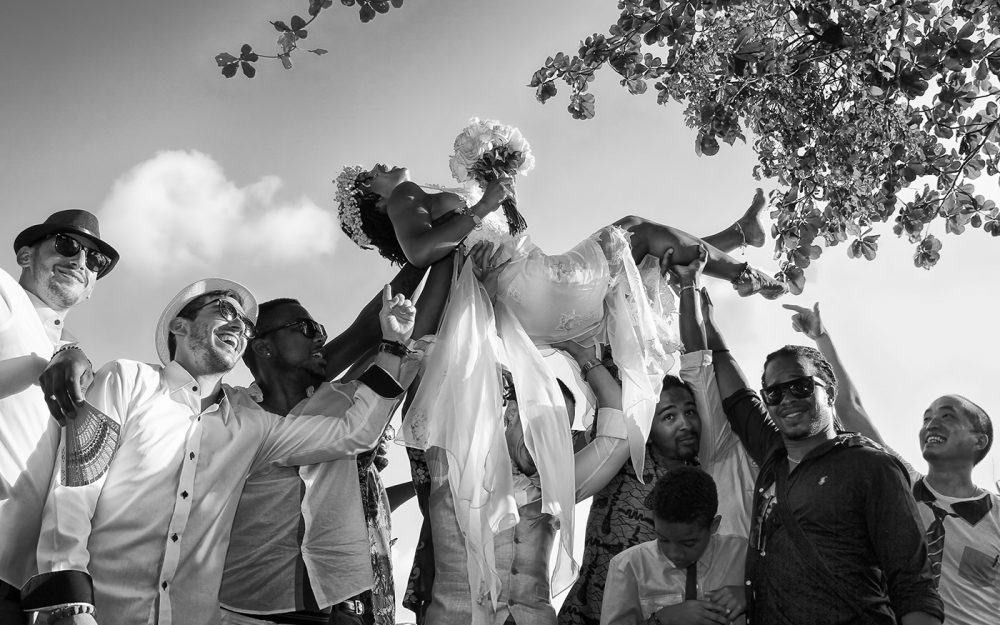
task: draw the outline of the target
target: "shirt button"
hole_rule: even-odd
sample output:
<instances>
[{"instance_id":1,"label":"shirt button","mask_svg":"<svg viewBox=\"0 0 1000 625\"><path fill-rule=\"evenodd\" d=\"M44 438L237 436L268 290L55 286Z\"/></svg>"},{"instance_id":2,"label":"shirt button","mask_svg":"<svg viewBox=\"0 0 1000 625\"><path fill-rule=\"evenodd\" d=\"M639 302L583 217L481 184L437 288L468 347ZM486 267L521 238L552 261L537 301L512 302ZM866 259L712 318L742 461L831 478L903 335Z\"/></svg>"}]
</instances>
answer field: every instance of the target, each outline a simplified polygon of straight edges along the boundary
<instances>
[{"instance_id":1,"label":"shirt button","mask_svg":"<svg viewBox=\"0 0 1000 625\"><path fill-rule=\"evenodd\" d=\"M181 495L182 499L186 499L189 495L187 491L182 491Z\"/></svg>"},{"instance_id":2,"label":"shirt button","mask_svg":"<svg viewBox=\"0 0 1000 625\"><path fill-rule=\"evenodd\" d=\"M745 583L746 586L750 586L752 585L750 580L746 580Z\"/></svg>"},{"instance_id":3,"label":"shirt button","mask_svg":"<svg viewBox=\"0 0 1000 625\"><path fill-rule=\"evenodd\" d=\"M516 544L520 544L521 541L519 537L518 536L514 536L513 541Z\"/></svg>"},{"instance_id":4,"label":"shirt button","mask_svg":"<svg viewBox=\"0 0 1000 625\"><path fill-rule=\"evenodd\" d=\"M198 422L202 421L201 420L201 416L198 416L197 419Z\"/></svg>"},{"instance_id":5,"label":"shirt button","mask_svg":"<svg viewBox=\"0 0 1000 625\"><path fill-rule=\"evenodd\" d=\"M517 575L519 574L519 570L515 567L511 567L510 572L513 575Z\"/></svg>"},{"instance_id":6,"label":"shirt button","mask_svg":"<svg viewBox=\"0 0 1000 625\"><path fill-rule=\"evenodd\" d=\"M61 322L59 319L55 319L54 322L54 324L58 326L59 324L60 326Z\"/></svg>"},{"instance_id":7,"label":"shirt button","mask_svg":"<svg viewBox=\"0 0 1000 625\"><path fill-rule=\"evenodd\" d=\"M196 459L195 458L195 454L194 452L190 452L189 457L192 460Z\"/></svg>"},{"instance_id":8,"label":"shirt button","mask_svg":"<svg viewBox=\"0 0 1000 625\"><path fill-rule=\"evenodd\" d=\"M192 389L193 392L198 392L198 388L197 386L193 386Z\"/></svg>"},{"instance_id":9,"label":"shirt button","mask_svg":"<svg viewBox=\"0 0 1000 625\"><path fill-rule=\"evenodd\" d=\"M173 542L177 542L179 538L178 534L174 533L173 535L172 533L171 539Z\"/></svg>"},{"instance_id":10,"label":"shirt button","mask_svg":"<svg viewBox=\"0 0 1000 625\"><path fill-rule=\"evenodd\" d=\"M168 583L167 581L163 581L161 585L164 590L167 589L168 585Z\"/></svg>"}]
</instances>

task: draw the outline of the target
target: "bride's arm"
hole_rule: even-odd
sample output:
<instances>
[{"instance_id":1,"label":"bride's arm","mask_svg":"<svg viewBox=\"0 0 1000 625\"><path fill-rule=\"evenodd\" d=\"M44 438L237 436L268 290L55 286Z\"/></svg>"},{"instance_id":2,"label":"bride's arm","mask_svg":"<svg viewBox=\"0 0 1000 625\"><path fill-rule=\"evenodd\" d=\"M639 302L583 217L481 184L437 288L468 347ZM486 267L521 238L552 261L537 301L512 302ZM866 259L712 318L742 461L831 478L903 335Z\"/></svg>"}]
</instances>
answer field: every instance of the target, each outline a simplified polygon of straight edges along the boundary
<instances>
[{"instance_id":1,"label":"bride's arm","mask_svg":"<svg viewBox=\"0 0 1000 625\"><path fill-rule=\"evenodd\" d=\"M487 186L482 199L467 212L433 226L428 201L430 196L413 183L405 181L395 189L389 200L387 212L402 250L409 261L419 267L427 267L453 251L479 223L472 215L481 219L498 207L507 194L507 188L503 182L491 183Z\"/></svg>"}]
</instances>

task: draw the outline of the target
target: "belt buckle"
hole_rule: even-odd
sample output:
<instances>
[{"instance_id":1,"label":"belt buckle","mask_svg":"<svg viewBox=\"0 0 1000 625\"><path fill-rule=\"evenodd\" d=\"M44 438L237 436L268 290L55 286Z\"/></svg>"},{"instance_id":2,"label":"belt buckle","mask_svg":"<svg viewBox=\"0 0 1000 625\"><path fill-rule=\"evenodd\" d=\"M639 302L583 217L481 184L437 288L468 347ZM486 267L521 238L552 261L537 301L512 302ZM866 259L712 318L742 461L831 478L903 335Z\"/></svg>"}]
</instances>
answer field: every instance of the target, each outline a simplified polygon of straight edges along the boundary
<instances>
[{"instance_id":1,"label":"belt buckle","mask_svg":"<svg viewBox=\"0 0 1000 625\"><path fill-rule=\"evenodd\" d=\"M344 601L345 605L355 614L359 616L365 614L365 607L363 601L359 599L352 598Z\"/></svg>"}]
</instances>

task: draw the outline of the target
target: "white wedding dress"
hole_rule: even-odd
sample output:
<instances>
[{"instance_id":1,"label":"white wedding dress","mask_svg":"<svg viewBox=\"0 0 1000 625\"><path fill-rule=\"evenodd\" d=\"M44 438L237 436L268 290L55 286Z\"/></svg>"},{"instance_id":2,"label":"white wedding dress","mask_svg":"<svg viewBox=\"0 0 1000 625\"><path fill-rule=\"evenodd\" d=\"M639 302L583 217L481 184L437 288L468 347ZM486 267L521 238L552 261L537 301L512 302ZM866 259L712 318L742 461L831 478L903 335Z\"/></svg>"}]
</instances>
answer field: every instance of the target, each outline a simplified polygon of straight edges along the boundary
<instances>
[{"instance_id":1,"label":"white wedding dress","mask_svg":"<svg viewBox=\"0 0 1000 625\"><path fill-rule=\"evenodd\" d=\"M484 608L473 614L473 625L488 623L488 604L495 601L500 588L493 557L492 535L517 523L510 462L504 437L500 375L501 366L511 370L528 448L536 462L541 483L543 512L550 514L560 534L550 586L556 595L573 583L578 567L572 558L575 493L572 446L561 393L544 355L566 358L547 346L568 339L593 348L597 357L601 343L610 345L622 379L623 403L632 462L641 476L646 443L664 375L674 367L678 344L675 297L661 280L656 259L638 268L633 261L626 231L616 227L604 228L562 255L546 255L524 235L510 237L503 216L495 210L462 245L467 250L480 239L502 244L512 260L499 276L495 303L490 301L468 263L458 267L433 351L425 358L421 384L397 438L417 448L441 447L448 453L448 479L466 546L473 604ZM592 397L576 363L571 361L577 389Z\"/></svg>"}]
</instances>

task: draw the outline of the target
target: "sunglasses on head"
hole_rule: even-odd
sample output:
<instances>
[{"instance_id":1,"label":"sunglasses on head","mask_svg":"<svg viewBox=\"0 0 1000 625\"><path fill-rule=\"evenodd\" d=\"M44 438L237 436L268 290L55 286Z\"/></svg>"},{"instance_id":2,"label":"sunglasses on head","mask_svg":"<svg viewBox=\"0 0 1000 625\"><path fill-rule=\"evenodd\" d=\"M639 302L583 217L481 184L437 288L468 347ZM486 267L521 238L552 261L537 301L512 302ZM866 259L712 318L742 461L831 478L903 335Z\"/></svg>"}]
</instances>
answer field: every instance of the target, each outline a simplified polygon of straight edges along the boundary
<instances>
[{"instance_id":1,"label":"sunglasses on head","mask_svg":"<svg viewBox=\"0 0 1000 625\"><path fill-rule=\"evenodd\" d=\"M810 376L804 376L785 382L765 387L761 389L761 396L765 404L769 406L775 406L781 403L786 390L793 397L799 399L805 399L813 395L816 386L826 387L824 383Z\"/></svg>"},{"instance_id":2,"label":"sunglasses on head","mask_svg":"<svg viewBox=\"0 0 1000 625\"><path fill-rule=\"evenodd\" d=\"M311 340L316 338L317 336L321 337L325 340L327 336L326 330L323 325L311 319L300 319L264 331L257 334L257 338L262 338L265 336L286 328L297 328L306 338Z\"/></svg>"},{"instance_id":3,"label":"sunglasses on head","mask_svg":"<svg viewBox=\"0 0 1000 625\"><path fill-rule=\"evenodd\" d=\"M76 257L83 248L86 252L86 259L85 263L87 268L92 271L99 274L108 267L111 261L109 257L99 251L84 245L74 238L62 233L53 234L54 246L56 252L65 257Z\"/></svg>"},{"instance_id":4,"label":"sunglasses on head","mask_svg":"<svg viewBox=\"0 0 1000 625\"><path fill-rule=\"evenodd\" d=\"M214 304L218 305L218 313L226 322L231 322L237 319L241 321L243 328L242 333L247 340L253 339L256 335L255 325L249 318L238 310L229 300L219 299L210 301L207 303L194 309L192 312L206 308Z\"/></svg>"}]
</instances>

